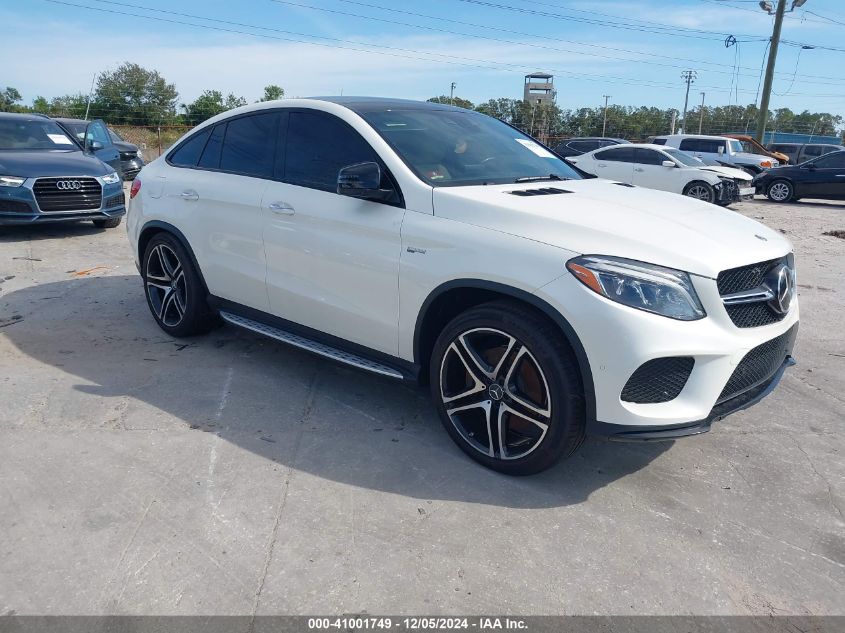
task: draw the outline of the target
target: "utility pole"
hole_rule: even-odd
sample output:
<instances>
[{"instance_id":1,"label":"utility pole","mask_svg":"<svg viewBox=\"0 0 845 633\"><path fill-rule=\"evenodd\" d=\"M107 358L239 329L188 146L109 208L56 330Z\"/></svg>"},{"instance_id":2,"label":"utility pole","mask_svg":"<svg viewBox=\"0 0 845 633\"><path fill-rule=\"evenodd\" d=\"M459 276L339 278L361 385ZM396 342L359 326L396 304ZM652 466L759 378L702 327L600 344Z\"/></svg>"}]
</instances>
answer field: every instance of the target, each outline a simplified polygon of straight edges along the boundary
<instances>
[{"instance_id":1,"label":"utility pole","mask_svg":"<svg viewBox=\"0 0 845 633\"><path fill-rule=\"evenodd\" d=\"M454 95L454 91L456 87L456 82L452 82L450 88L450 105L453 105Z\"/></svg>"},{"instance_id":2,"label":"utility pole","mask_svg":"<svg viewBox=\"0 0 845 633\"><path fill-rule=\"evenodd\" d=\"M755 138L759 143L763 144L763 137L767 121L769 103L778 48L780 39L783 20L786 7L786 0L778 0L775 16L773 32L770 42L769 53L759 111ZM793 5L797 4L793 1Z\"/></svg>"},{"instance_id":3,"label":"utility pole","mask_svg":"<svg viewBox=\"0 0 845 633\"><path fill-rule=\"evenodd\" d=\"M704 110L704 106L705 92L700 92L702 98L700 110L700 116L698 134L701 135L702 133L703 122Z\"/></svg>"},{"instance_id":4,"label":"utility pole","mask_svg":"<svg viewBox=\"0 0 845 633\"><path fill-rule=\"evenodd\" d=\"M677 111L673 109L672 108L671 113L670 134L673 135L675 134L676 125L676 121Z\"/></svg>"},{"instance_id":5,"label":"utility pole","mask_svg":"<svg viewBox=\"0 0 845 633\"><path fill-rule=\"evenodd\" d=\"M607 114L609 97L610 99L612 95L602 95L605 100L603 120L602 136L605 136L606 134Z\"/></svg>"},{"instance_id":6,"label":"utility pole","mask_svg":"<svg viewBox=\"0 0 845 633\"><path fill-rule=\"evenodd\" d=\"M95 73L92 79L92 82L87 101L86 110L84 120L88 120L89 113L92 96L96 79L99 73Z\"/></svg>"},{"instance_id":7,"label":"utility pole","mask_svg":"<svg viewBox=\"0 0 845 633\"><path fill-rule=\"evenodd\" d=\"M686 93L683 114L683 125L682 130L684 134L688 133L687 118L688 101L689 97L690 86L697 76L696 70L687 70L682 73L682 77L686 82Z\"/></svg>"}]
</instances>

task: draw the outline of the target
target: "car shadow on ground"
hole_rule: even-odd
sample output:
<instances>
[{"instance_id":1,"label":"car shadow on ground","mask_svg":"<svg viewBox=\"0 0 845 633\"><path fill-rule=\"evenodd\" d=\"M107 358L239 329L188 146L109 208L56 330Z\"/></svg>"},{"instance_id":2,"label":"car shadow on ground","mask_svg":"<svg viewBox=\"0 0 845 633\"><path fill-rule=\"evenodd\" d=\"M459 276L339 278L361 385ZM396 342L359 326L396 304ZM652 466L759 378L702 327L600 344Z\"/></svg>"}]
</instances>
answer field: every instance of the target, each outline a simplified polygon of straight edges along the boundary
<instances>
[{"instance_id":1,"label":"car shadow on ground","mask_svg":"<svg viewBox=\"0 0 845 633\"><path fill-rule=\"evenodd\" d=\"M176 432L209 433L275 462L333 481L423 499L446 499L509 507L556 507L579 503L603 487L645 467L670 447L672 443L622 444L588 440L576 455L541 474L526 478L505 477L472 462L449 440L425 391L348 368L227 325L204 336L176 341L159 330L148 311L138 276L100 276L49 283L0 294L0 333L20 352L49 367L57 382L49 397L56 400L45 418L50 429L162 430ZM12 389L38 391L30 378L12 379ZM20 407L33 405L19 396Z\"/></svg>"},{"instance_id":2,"label":"car shadow on ground","mask_svg":"<svg viewBox=\"0 0 845 633\"><path fill-rule=\"evenodd\" d=\"M67 237L94 235L110 229L98 228L89 221L78 221L74 222L55 222L26 225L0 225L0 244L17 242L34 241ZM124 230L122 224L118 230Z\"/></svg>"}]
</instances>

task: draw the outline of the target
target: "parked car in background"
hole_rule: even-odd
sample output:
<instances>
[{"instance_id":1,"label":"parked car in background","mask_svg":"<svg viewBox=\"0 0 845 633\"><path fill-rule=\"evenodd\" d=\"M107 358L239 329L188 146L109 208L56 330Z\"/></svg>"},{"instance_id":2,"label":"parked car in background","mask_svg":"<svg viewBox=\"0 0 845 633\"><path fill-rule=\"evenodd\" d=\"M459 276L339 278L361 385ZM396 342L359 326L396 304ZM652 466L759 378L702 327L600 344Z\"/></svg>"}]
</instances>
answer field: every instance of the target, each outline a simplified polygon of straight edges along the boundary
<instances>
[{"instance_id":1,"label":"parked car in background","mask_svg":"<svg viewBox=\"0 0 845 633\"><path fill-rule=\"evenodd\" d=\"M794 166L821 156L828 153L843 150L845 146L839 145L815 143L817 144L777 143L771 143L768 148L786 154L789 158L789 162Z\"/></svg>"},{"instance_id":2,"label":"parked car in background","mask_svg":"<svg viewBox=\"0 0 845 633\"><path fill-rule=\"evenodd\" d=\"M620 146L605 148L567 159L584 172L604 178L648 188L677 193L723 206L753 195L752 177L742 170L719 166L713 167L705 165L697 159L677 149L651 144L628 144Z\"/></svg>"},{"instance_id":3,"label":"parked car in background","mask_svg":"<svg viewBox=\"0 0 845 633\"><path fill-rule=\"evenodd\" d=\"M623 139L607 137L578 137L566 140L557 145L553 150L560 156L566 158L572 156L577 156L596 149L612 145L625 144L630 142Z\"/></svg>"},{"instance_id":4,"label":"parked car in background","mask_svg":"<svg viewBox=\"0 0 845 633\"><path fill-rule=\"evenodd\" d=\"M0 113L0 224L36 224L61 221L90 220L98 227L107 228L116 227L125 213L125 201L120 177L113 167L104 163L92 152L87 150L54 121L44 115Z\"/></svg>"},{"instance_id":5,"label":"parked car in background","mask_svg":"<svg viewBox=\"0 0 845 633\"><path fill-rule=\"evenodd\" d=\"M108 127L109 134L114 144L120 153L121 167L124 180L129 181L133 180L145 163L144 156L141 148L133 143L128 142L117 132L113 128Z\"/></svg>"},{"instance_id":6,"label":"parked car in background","mask_svg":"<svg viewBox=\"0 0 845 633\"><path fill-rule=\"evenodd\" d=\"M86 145L99 159L113 167L123 180L122 165L120 151L113 141L106 124L99 119L89 121L76 119L57 117L53 119L70 135L82 145Z\"/></svg>"},{"instance_id":7,"label":"parked car in background","mask_svg":"<svg viewBox=\"0 0 845 633\"><path fill-rule=\"evenodd\" d=\"M744 150L740 141L719 136L697 135L685 135L678 134L656 137L653 142L657 144L677 148L699 158L714 160L745 170L754 175L765 169L780 165L777 161L769 156L747 153Z\"/></svg>"},{"instance_id":8,"label":"parked car in background","mask_svg":"<svg viewBox=\"0 0 845 633\"><path fill-rule=\"evenodd\" d=\"M738 134L729 133L720 135L729 138L737 139L742 144L743 150L747 153L768 156L777 160L780 165L784 165L791 162L788 155L765 147L758 142L754 137L746 134Z\"/></svg>"},{"instance_id":9,"label":"parked car in background","mask_svg":"<svg viewBox=\"0 0 845 633\"><path fill-rule=\"evenodd\" d=\"M791 244L782 234L740 214L672 194L583 176L580 172L533 139L502 122L477 112L433 103L357 96L261 102L216 115L187 134L164 156L148 164L134 181L127 227L151 316L169 336L187 336L211 329L218 319L381 376L426 383L445 429L462 450L485 466L510 474L536 473L575 451L588 434L624 440L672 439L708 431L712 422L761 399L774 388L789 363L799 321Z\"/></svg>"},{"instance_id":10,"label":"parked car in background","mask_svg":"<svg viewBox=\"0 0 845 633\"><path fill-rule=\"evenodd\" d=\"M803 197L839 200L845 200L845 150L839 150L795 166L787 166L775 168L762 173L755 177L754 184L757 193L765 195L774 202L796 201Z\"/></svg>"}]
</instances>

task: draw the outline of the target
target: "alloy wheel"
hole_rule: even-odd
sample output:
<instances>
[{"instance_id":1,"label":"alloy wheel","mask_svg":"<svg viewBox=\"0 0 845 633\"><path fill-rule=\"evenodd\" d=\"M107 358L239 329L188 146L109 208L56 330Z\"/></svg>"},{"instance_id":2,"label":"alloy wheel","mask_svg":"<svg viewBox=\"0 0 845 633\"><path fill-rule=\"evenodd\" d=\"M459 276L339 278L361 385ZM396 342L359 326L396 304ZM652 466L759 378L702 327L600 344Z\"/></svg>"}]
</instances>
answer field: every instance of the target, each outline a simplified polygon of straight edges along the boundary
<instances>
[{"instance_id":1,"label":"alloy wheel","mask_svg":"<svg viewBox=\"0 0 845 633\"><path fill-rule=\"evenodd\" d=\"M787 201L791 194L791 188L784 182L776 182L769 188L769 197L773 200L779 202Z\"/></svg>"},{"instance_id":2,"label":"alloy wheel","mask_svg":"<svg viewBox=\"0 0 845 633\"><path fill-rule=\"evenodd\" d=\"M466 331L454 339L443 356L440 369L440 393L448 418L467 443L482 454L502 460L512 460L525 457L539 447L546 435L551 422L552 406L548 383L542 368L526 346L514 337L502 331L490 328L477 328Z\"/></svg>"},{"instance_id":3,"label":"alloy wheel","mask_svg":"<svg viewBox=\"0 0 845 633\"><path fill-rule=\"evenodd\" d=\"M713 198L709 189L703 185L693 185L687 192L687 196L700 200L707 202L711 202Z\"/></svg>"},{"instance_id":4,"label":"alloy wheel","mask_svg":"<svg viewBox=\"0 0 845 633\"><path fill-rule=\"evenodd\" d=\"M178 326L183 320L187 307L187 287L184 269L175 252L165 244L159 243L151 250L146 266L145 284L151 305L160 322L169 327Z\"/></svg>"}]
</instances>

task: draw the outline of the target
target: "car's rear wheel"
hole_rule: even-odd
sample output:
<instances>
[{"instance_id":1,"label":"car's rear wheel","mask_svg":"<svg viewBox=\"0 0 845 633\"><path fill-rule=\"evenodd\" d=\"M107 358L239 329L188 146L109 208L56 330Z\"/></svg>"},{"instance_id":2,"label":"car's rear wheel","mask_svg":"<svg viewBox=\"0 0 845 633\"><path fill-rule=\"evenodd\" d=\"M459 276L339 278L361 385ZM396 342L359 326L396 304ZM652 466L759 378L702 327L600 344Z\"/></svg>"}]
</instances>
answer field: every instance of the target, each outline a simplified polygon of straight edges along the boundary
<instances>
[{"instance_id":1,"label":"car's rear wheel","mask_svg":"<svg viewBox=\"0 0 845 633\"><path fill-rule=\"evenodd\" d=\"M786 202L792 199L794 195L794 190L792 185L789 181L783 180L775 180L767 188L766 194L769 199L774 202Z\"/></svg>"},{"instance_id":2,"label":"car's rear wheel","mask_svg":"<svg viewBox=\"0 0 845 633\"><path fill-rule=\"evenodd\" d=\"M120 225L121 221L120 216L115 218L96 220L92 221L95 227L100 228L115 228Z\"/></svg>"},{"instance_id":3,"label":"car's rear wheel","mask_svg":"<svg viewBox=\"0 0 845 633\"><path fill-rule=\"evenodd\" d=\"M705 202L713 203L715 200L715 190L712 185L703 181L693 181L686 186L682 194Z\"/></svg>"},{"instance_id":4,"label":"car's rear wheel","mask_svg":"<svg viewBox=\"0 0 845 633\"><path fill-rule=\"evenodd\" d=\"M512 302L498 301L473 308L453 319L443 330L435 344L430 365L431 392L444 426L449 434L462 450L475 460L497 471L513 475L525 475L540 472L576 450L584 440L585 424L583 389L577 362L569 346L555 325L541 314Z\"/></svg>"},{"instance_id":5,"label":"car's rear wheel","mask_svg":"<svg viewBox=\"0 0 845 633\"><path fill-rule=\"evenodd\" d=\"M214 325L216 320L206 301L203 284L186 250L178 240L168 233L158 233L151 239L146 248L143 260L142 274L148 306L156 321L163 330L172 336L181 337L207 332Z\"/></svg>"}]
</instances>

